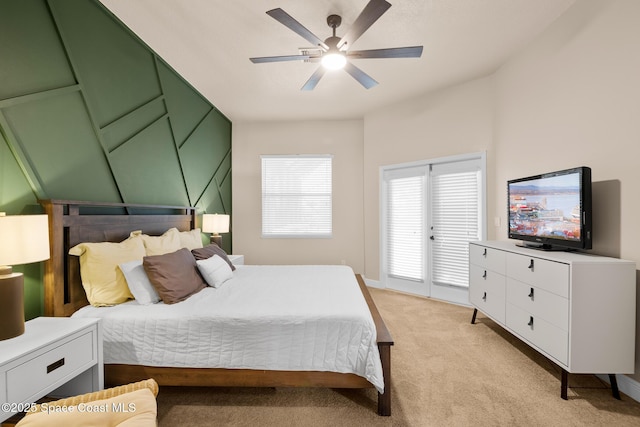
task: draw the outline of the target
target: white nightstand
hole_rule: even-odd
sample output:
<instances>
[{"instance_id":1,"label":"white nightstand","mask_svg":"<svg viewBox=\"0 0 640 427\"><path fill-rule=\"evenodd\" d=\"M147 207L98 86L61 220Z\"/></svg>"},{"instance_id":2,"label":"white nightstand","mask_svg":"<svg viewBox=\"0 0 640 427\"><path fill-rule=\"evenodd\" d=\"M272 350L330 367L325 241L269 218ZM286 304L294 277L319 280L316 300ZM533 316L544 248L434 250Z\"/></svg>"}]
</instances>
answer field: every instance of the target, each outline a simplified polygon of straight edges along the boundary
<instances>
[{"instance_id":1,"label":"white nightstand","mask_svg":"<svg viewBox=\"0 0 640 427\"><path fill-rule=\"evenodd\" d=\"M228 255L228 257L232 264L236 266L240 265L244 265L244 255Z\"/></svg>"},{"instance_id":2,"label":"white nightstand","mask_svg":"<svg viewBox=\"0 0 640 427\"><path fill-rule=\"evenodd\" d=\"M26 404L34 402L46 395L67 396L102 390L104 385L101 324L99 319L80 319L61 317L40 317L25 323L25 334L0 342L0 403L3 407L0 411L0 422L25 409Z\"/></svg>"}]
</instances>

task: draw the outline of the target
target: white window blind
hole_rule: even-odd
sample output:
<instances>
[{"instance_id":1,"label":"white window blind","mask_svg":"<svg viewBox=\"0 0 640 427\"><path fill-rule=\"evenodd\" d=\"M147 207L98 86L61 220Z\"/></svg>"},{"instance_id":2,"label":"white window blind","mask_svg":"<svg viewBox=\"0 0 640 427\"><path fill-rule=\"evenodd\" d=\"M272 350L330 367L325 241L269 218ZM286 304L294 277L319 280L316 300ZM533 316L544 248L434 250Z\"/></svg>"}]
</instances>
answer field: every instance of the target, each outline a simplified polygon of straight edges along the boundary
<instances>
[{"instance_id":1,"label":"white window blind","mask_svg":"<svg viewBox=\"0 0 640 427\"><path fill-rule=\"evenodd\" d=\"M390 173L386 180L387 189L386 226L386 233L387 275L394 277L411 280L424 281L424 276L424 196L425 177L424 172L412 170L406 170L398 174Z\"/></svg>"},{"instance_id":2,"label":"white window blind","mask_svg":"<svg viewBox=\"0 0 640 427\"><path fill-rule=\"evenodd\" d=\"M434 283L443 285L468 287L468 242L480 239L480 170L454 171L439 171L435 165L432 174L432 254L432 279Z\"/></svg>"},{"instance_id":3,"label":"white window blind","mask_svg":"<svg viewBox=\"0 0 640 427\"><path fill-rule=\"evenodd\" d=\"M262 164L262 237L331 237L332 231L332 155L300 155L268 156L261 156Z\"/></svg>"}]
</instances>

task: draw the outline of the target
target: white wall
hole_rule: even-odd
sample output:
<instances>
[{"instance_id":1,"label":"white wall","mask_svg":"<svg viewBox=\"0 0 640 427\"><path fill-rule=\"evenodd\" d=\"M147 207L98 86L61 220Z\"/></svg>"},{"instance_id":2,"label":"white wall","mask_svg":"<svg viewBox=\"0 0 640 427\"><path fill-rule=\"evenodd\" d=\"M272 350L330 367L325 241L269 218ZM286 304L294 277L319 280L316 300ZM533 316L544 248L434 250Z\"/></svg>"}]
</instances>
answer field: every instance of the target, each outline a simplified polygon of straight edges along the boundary
<instances>
[{"instance_id":1,"label":"white wall","mask_svg":"<svg viewBox=\"0 0 640 427\"><path fill-rule=\"evenodd\" d=\"M578 2L531 46L504 66L496 75L496 112L497 182L551 170L583 165L591 166L594 182L594 252L628 258L640 261L640 224L635 218L640 207L638 159L640 148L640 2L633 0L590 0ZM495 214L505 216L506 195L502 191L495 205ZM498 234L503 237L507 233L504 227Z\"/></svg>"},{"instance_id":2,"label":"white wall","mask_svg":"<svg viewBox=\"0 0 640 427\"><path fill-rule=\"evenodd\" d=\"M381 166L474 152L487 151L488 181L493 182L493 163L492 136L493 115L491 78L483 78L391 106L365 116L364 178L365 268L365 276L370 279L378 279L380 270L379 225L379 172ZM492 203L493 199L489 197L487 203Z\"/></svg>"},{"instance_id":3,"label":"white wall","mask_svg":"<svg viewBox=\"0 0 640 427\"><path fill-rule=\"evenodd\" d=\"M246 263L255 264L339 264L344 263L351 266L356 273L364 273L363 202L363 176L362 172L363 146L363 125L361 120L349 121L273 122L234 123L232 139L233 225L233 248L235 253L244 254ZM333 154L333 237L329 239L287 239L261 238L261 167L260 158L261 154Z\"/></svg>"},{"instance_id":4,"label":"white wall","mask_svg":"<svg viewBox=\"0 0 640 427\"><path fill-rule=\"evenodd\" d=\"M506 239L506 202L505 183L508 179L583 165L592 167L594 216L594 253L615 256L635 261L640 267L640 169L638 160L640 153L640 0L580 0L566 12L529 47L512 59L495 74L495 117L496 181L492 192L496 195L488 217L501 216L503 225L497 232L498 237ZM636 338L636 380L640 380L640 339ZM640 309L639 311L636 331L640 332ZM606 292L607 283L602 283L602 291Z\"/></svg>"}]
</instances>

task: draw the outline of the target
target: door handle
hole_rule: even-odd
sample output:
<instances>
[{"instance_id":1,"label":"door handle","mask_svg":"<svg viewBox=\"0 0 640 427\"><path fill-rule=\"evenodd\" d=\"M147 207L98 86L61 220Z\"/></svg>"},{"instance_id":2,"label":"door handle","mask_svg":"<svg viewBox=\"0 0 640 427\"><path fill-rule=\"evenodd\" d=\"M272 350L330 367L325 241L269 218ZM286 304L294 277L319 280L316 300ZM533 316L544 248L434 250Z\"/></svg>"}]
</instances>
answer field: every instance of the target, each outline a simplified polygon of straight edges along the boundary
<instances>
[{"instance_id":1,"label":"door handle","mask_svg":"<svg viewBox=\"0 0 640 427\"><path fill-rule=\"evenodd\" d=\"M530 316L530 317L529 321L527 325L531 327L533 330L534 320L533 316Z\"/></svg>"},{"instance_id":2,"label":"door handle","mask_svg":"<svg viewBox=\"0 0 640 427\"><path fill-rule=\"evenodd\" d=\"M482 276L482 278L486 280L487 276L487 272L485 269Z\"/></svg>"},{"instance_id":3,"label":"door handle","mask_svg":"<svg viewBox=\"0 0 640 427\"><path fill-rule=\"evenodd\" d=\"M529 292L528 297L532 299L533 301L534 295L534 288L530 288L530 294Z\"/></svg>"},{"instance_id":4,"label":"door handle","mask_svg":"<svg viewBox=\"0 0 640 427\"><path fill-rule=\"evenodd\" d=\"M484 248L483 254L482 254L485 258L487 255L487 248Z\"/></svg>"},{"instance_id":5,"label":"door handle","mask_svg":"<svg viewBox=\"0 0 640 427\"><path fill-rule=\"evenodd\" d=\"M535 260L531 259L528 268L529 269L532 271L533 271L534 265L534 261Z\"/></svg>"},{"instance_id":6,"label":"door handle","mask_svg":"<svg viewBox=\"0 0 640 427\"><path fill-rule=\"evenodd\" d=\"M483 294L482 300L486 302L487 294L485 291Z\"/></svg>"}]
</instances>

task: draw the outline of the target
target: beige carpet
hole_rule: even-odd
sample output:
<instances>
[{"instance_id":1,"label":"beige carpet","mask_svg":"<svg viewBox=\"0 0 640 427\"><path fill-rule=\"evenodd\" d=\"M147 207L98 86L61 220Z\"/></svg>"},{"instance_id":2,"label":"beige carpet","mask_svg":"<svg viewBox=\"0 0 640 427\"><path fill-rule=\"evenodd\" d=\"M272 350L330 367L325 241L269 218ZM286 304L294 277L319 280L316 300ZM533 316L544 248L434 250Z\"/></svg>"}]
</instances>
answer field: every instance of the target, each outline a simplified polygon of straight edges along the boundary
<instances>
[{"instance_id":1,"label":"beige carpet","mask_svg":"<svg viewBox=\"0 0 640 427\"><path fill-rule=\"evenodd\" d=\"M569 375L569 401L560 399L560 371L556 366L482 315L474 326L469 323L473 310L437 301L388 291L372 289L372 294L395 340L392 350L392 417L376 416L376 394L373 390L197 388L161 387L158 398L159 426L468 426L640 426L640 404L623 394L621 402L613 398L607 384L592 375Z\"/></svg>"}]
</instances>

